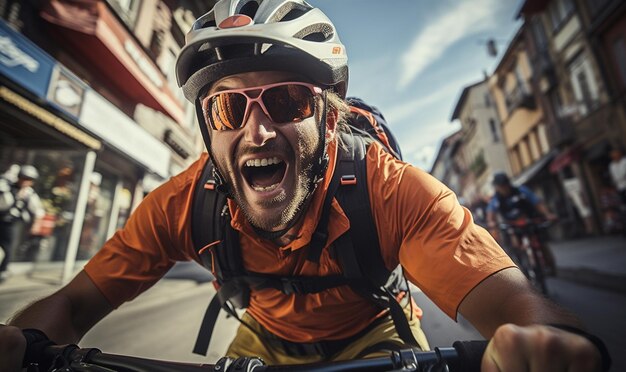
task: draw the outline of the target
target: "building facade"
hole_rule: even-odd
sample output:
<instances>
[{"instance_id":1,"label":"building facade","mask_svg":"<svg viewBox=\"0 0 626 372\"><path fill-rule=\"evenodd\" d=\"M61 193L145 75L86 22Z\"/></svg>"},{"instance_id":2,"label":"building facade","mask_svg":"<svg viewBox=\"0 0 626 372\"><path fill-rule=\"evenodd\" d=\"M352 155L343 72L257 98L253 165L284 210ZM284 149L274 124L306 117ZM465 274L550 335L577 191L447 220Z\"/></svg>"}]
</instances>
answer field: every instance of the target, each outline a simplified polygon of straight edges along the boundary
<instances>
[{"instance_id":1,"label":"building facade","mask_svg":"<svg viewBox=\"0 0 626 372\"><path fill-rule=\"evenodd\" d=\"M623 43L624 37L623 11L624 2L559 0L545 1L527 0L520 11L528 31L526 37L535 70L534 79L535 89L540 96L540 102L548 124L548 135L551 146L558 152L548 167L551 173L557 176L567 197L563 205L571 218L571 228L575 230L580 224L587 233L603 232L603 194L610 183L607 172L610 148L623 146L626 139L623 102L618 102L624 91L620 82L625 50Z\"/></svg>"},{"instance_id":2,"label":"building facade","mask_svg":"<svg viewBox=\"0 0 626 372\"><path fill-rule=\"evenodd\" d=\"M491 182L492 177L495 172L503 171L510 175L512 173L507 150L505 145L498 113L489 90L487 78L464 88L452 114L451 121L459 119L462 129L463 155L468 166L466 185L461 194L472 206L491 197L494 191Z\"/></svg>"},{"instance_id":3,"label":"building facade","mask_svg":"<svg viewBox=\"0 0 626 372\"><path fill-rule=\"evenodd\" d=\"M10 266L13 271L59 268L64 280L68 279L76 264L89 259L114 232L123 225L132 210L148 192L195 160L202 149L193 110L177 89L174 74L174 61L194 18L209 9L212 3L163 1L159 0L131 1L118 0L83 2L58 0L32 1L0 0L0 41L2 45L0 63L0 173L16 165L35 164L41 175L35 188L43 200L46 211L46 229L25 234L17 252L12 253L16 263Z\"/></svg>"}]
</instances>

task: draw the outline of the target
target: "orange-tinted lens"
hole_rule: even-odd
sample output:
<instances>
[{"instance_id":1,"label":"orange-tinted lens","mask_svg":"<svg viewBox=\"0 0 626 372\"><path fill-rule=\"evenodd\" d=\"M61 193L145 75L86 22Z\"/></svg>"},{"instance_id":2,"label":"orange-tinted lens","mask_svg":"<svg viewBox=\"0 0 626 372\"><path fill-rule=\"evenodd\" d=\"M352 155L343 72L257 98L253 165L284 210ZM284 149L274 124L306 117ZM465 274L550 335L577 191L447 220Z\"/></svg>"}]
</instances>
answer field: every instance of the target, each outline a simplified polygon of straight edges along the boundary
<instances>
[{"instance_id":1,"label":"orange-tinted lens","mask_svg":"<svg viewBox=\"0 0 626 372\"><path fill-rule=\"evenodd\" d=\"M206 109L207 122L215 130L230 130L240 128L243 123L247 101L246 96L241 93L220 93L210 98Z\"/></svg>"},{"instance_id":2,"label":"orange-tinted lens","mask_svg":"<svg viewBox=\"0 0 626 372\"><path fill-rule=\"evenodd\" d=\"M310 89L306 86L294 84L288 84L270 88L263 92L262 100L273 121L277 123L285 123L295 121L300 121L313 115L314 109L314 96Z\"/></svg>"}]
</instances>

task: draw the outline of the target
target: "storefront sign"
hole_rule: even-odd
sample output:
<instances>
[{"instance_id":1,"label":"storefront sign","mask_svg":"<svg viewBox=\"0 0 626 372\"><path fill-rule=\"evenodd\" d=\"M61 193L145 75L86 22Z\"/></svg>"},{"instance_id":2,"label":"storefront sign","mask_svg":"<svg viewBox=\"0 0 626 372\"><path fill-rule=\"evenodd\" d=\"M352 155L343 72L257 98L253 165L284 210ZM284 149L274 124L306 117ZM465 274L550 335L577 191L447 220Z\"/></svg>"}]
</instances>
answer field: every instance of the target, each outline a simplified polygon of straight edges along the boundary
<instances>
[{"instance_id":1,"label":"storefront sign","mask_svg":"<svg viewBox=\"0 0 626 372\"><path fill-rule=\"evenodd\" d=\"M50 80L50 84L47 95L49 101L67 113L76 118L79 116L84 93L89 87L81 81L70 72L59 64L57 64L54 69Z\"/></svg>"},{"instance_id":2,"label":"storefront sign","mask_svg":"<svg viewBox=\"0 0 626 372\"><path fill-rule=\"evenodd\" d=\"M0 73L34 93L40 97L45 97L47 90L49 80L55 61L41 50L29 40L9 27L4 21L0 19Z\"/></svg>"},{"instance_id":3,"label":"storefront sign","mask_svg":"<svg viewBox=\"0 0 626 372\"><path fill-rule=\"evenodd\" d=\"M75 126L67 122L45 109L33 103L27 99L5 87L0 87L0 98L10 103L44 123L52 127L71 138L95 150L99 150L102 146L100 141L81 130Z\"/></svg>"},{"instance_id":4,"label":"storefront sign","mask_svg":"<svg viewBox=\"0 0 626 372\"><path fill-rule=\"evenodd\" d=\"M82 108L79 119L80 124L121 151L145 166L151 171L162 177L169 177L169 168L171 155L168 147L152 136L112 104L92 90L87 90L85 94Z\"/></svg>"}]
</instances>

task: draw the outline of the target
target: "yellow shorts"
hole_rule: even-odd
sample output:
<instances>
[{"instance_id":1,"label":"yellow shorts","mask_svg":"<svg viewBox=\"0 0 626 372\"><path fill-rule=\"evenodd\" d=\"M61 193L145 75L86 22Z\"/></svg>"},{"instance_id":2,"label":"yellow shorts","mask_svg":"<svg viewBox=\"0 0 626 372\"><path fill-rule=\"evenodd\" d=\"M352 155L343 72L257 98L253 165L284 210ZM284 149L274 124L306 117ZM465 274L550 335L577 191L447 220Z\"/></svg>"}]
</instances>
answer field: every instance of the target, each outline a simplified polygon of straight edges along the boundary
<instances>
[{"instance_id":1,"label":"yellow shorts","mask_svg":"<svg viewBox=\"0 0 626 372\"><path fill-rule=\"evenodd\" d=\"M264 328L246 313L241 317L254 331L243 325L240 325L234 339L228 349L226 355L233 358L245 356L253 356L260 357L265 363L269 365L310 363L329 360L333 361L385 356L390 353L386 351L374 351L367 354L367 349L382 342L387 342L401 346L406 346L398 334L390 315L383 319L377 325L330 358L326 359L321 355L313 355L297 356L287 354L282 346L264 341L259 335L267 335L264 337L272 337ZM413 319L409 319L409 324L414 336L422 350L430 350L426 337L421 328L420 320L414 315Z\"/></svg>"}]
</instances>

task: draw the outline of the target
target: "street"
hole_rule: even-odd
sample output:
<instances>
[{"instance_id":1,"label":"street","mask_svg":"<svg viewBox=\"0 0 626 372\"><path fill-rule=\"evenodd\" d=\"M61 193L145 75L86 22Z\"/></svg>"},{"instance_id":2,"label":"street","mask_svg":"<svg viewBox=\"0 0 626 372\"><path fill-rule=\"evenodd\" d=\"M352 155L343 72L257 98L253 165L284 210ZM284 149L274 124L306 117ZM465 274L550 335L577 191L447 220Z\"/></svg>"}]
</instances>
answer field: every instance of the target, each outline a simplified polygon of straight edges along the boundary
<instances>
[{"instance_id":1,"label":"street","mask_svg":"<svg viewBox=\"0 0 626 372\"><path fill-rule=\"evenodd\" d=\"M134 301L123 305L91 330L81 342L82 347L97 347L105 352L140 356L159 359L195 362L213 362L223 355L234 334L238 322L231 318L227 320L222 312L213 336L208 356L202 357L191 353L203 314L210 299L215 292L212 285L200 274L196 265L182 265L167 279L161 281ZM626 292L606 289L561 278L550 278L548 283L550 296L557 303L579 316L588 329L605 341L613 357L613 371L626 371L626 356L622 353L626 348ZM620 240L614 240L612 244L599 245L595 242L555 244L555 252L561 271L570 272L576 267L595 265L607 260L607 270L614 269L613 274L618 274L619 267L613 265L626 257ZM467 321L460 317L458 324L448 318L420 291L416 290L413 294L418 304L424 311L422 324L432 346L449 346L456 340L481 339L479 335ZM0 319L4 320L19 307L54 290L55 286L42 281L18 291L0 287ZM171 277L182 277L182 273L199 281L184 279L171 279ZM595 261L583 253L593 249ZM608 252L613 252L611 257L599 257ZM585 261L575 262L583 257Z\"/></svg>"}]
</instances>

